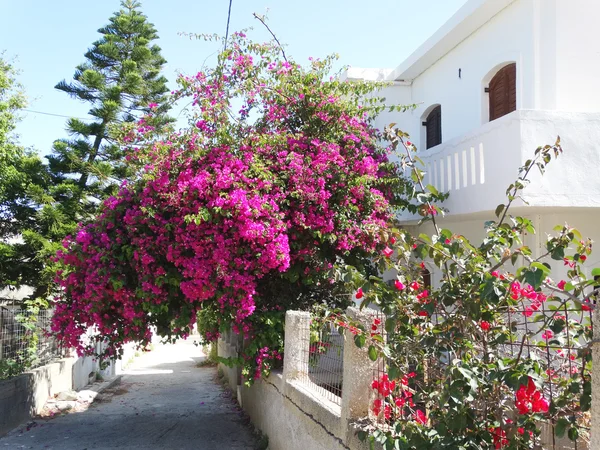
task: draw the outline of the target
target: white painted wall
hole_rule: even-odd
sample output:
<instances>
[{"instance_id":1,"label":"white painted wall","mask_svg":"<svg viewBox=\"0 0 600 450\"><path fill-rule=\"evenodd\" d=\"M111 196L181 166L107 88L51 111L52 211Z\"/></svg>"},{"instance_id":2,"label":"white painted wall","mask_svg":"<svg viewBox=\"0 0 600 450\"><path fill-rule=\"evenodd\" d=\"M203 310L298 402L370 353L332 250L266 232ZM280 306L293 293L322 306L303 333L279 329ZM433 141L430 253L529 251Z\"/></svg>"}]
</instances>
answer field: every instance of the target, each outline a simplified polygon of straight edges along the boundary
<instances>
[{"instance_id":1,"label":"white painted wall","mask_svg":"<svg viewBox=\"0 0 600 450\"><path fill-rule=\"evenodd\" d=\"M532 221L537 231L536 235L524 236L524 243L531 248L534 256L539 256L543 254L546 240L548 235L555 236L556 232L552 229L558 225L568 225L579 230L584 239L589 238L596 242L600 242L600 229L597 224L600 223L600 211L581 208L577 209L569 208L540 209L534 210L521 208L513 210L513 215L520 215ZM496 219L492 213L468 219L449 218L439 219L438 225L451 231L455 234L463 235L476 247L480 245L485 236L484 222ZM552 268L552 277L556 282L566 278L567 269L562 262L546 259ZM600 249L596 249L583 266L584 273L591 278L591 270L596 267L600 267ZM409 232L415 235L422 233L430 235L434 234L433 226L428 223L421 226L414 226L408 227ZM432 264L428 263L427 266L432 274L432 281L435 286L440 281L440 271ZM517 266L514 267L509 263L504 266L504 271L514 273L516 269L521 263L517 261ZM384 279L394 279L394 274L389 272ZM573 251L566 253L573 255Z\"/></svg>"},{"instance_id":2,"label":"white painted wall","mask_svg":"<svg viewBox=\"0 0 600 450\"><path fill-rule=\"evenodd\" d=\"M600 14L600 3L596 0L516 0L509 4L438 60L420 73L417 69L430 55L424 54L411 66L402 65L394 71L374 69L363 72L364 79L381 79L382 74L389 73L388 79L402 79L414 75L411 86L395 86L389 89L404 93L396 95L410 103L417 103L420 107L411 113L382 114L377 121L378 128L394 121L411 136L418 148L423 149L425 144L422 123L426 111L434 104L442 104L442 136L444 142L463 135L488 122L488 95L483 91L492 77L506 63L517 62L517 109L553 110L575 112L600 112L600 87L597 82L600 71L600 27L596 24ZM469 4L476 2L481 11L486 7L486 2L472 0L463 8L469 12ZM465 14L465 18L456 28L468 27L470 18ZM354 69L355 78L361 77L360 69Z\"/></svg>"},{"instance_id":3,"label":"white painted wall","mask_svg":"<svg viewBox=\"0 0 600 450\"><path fill-rule=\"evenodd\" d=\"M600 111L600 28L599 24L600 14L600 3L596 0L544 0L546 7L550 9L554 6L556 19L556 55L557 109L567 111Z\"/></svg>"}]
</instances>

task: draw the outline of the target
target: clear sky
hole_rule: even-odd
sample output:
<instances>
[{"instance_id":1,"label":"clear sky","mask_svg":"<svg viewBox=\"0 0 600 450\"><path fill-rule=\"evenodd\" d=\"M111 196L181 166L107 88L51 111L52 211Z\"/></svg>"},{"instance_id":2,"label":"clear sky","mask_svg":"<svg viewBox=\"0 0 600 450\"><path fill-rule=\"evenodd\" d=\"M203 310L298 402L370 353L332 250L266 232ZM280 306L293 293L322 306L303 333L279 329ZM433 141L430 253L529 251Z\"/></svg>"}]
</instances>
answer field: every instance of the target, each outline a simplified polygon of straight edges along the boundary
<instances>
[{"instance_id":1,"label":"clear sky","mask_svg":"<svg viewBox=\"0 0 600 450\"><path fill-rule=\"evenodd\" d=\"M320 57L333 53L340 53L340 64L358 67L396 67L464 4L465 0L245 0L233 0L230 31L254 27L250 36L259 41L268 40L270 36L260 23L252 17L253 11L263 15L268 9L268 23L281 42L287 45L286 52L299 62L307 61L309 56ZM97 31L119 7L119 0L60 0L54 1L32 0L0 0L0 52L20 70L19 81L24 85L29 101L28 109L67 116L85 117L89 107L54 89L55 84L63 79L71 80L76 65L84 61L84 53L99 36ZM177 73L195 73L205 63L210 64L219 48L216 43L208 43L179 36L180 32L225 34L228 0L142 0L143 11L158 30L163 55L168 61L165 72L173 88ZM17 130L22 144L34 148L41 154L49 153L54 140L65 136L65 118L26 112Z\"/></svg>"}]
</instances>

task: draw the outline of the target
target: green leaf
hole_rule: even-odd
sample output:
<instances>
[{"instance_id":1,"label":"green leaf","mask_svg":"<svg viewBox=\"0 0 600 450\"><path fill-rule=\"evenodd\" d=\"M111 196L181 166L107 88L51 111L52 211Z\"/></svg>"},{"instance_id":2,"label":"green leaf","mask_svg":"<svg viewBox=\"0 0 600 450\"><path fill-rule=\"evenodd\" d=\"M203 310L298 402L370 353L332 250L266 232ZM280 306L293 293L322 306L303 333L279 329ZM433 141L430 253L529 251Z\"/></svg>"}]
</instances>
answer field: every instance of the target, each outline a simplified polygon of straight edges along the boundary
<instances>
[{"instance_id":1,"label":"green leaf","mask_svg":"<svg viewBox=\"0 0 600 450\"><path fill-rule=\"evenodd\" d=\"M568 432L568 436L571 441L575 441L578 439L579 435L578 429L574 427L571 427Z\"/></svg>"},{"instance_id":2,"label":"green leaf","mask_svg":"<svg viewBox=\"0 0 600 450\"><path fill-rule=\"evenodd\" d=\"M524 276L525 281L531 285L534 289L538 289L541 285L545 277L545 272L541 270L536 270L534 271L530 270L526 270Z\"/></svg>"},{"instance_id":3,"label":"green leaf","mask_svg":"<svg viewBox=\"0 0 600 450\"><path fill-rule=\"evenodd\" d=\"M591 274L593 277L600 276L600 268L594 268L593 270L592 268Z\"/></svg>"},{"instance_id":4,"label":"green leaf","mask_svg":"<svg viewBox=\"0 0 600 450\"><path fill-rule=\"evenodd\" d=\"M559 418L555 425L555 433L557 437L563 437L565 434L566 429L570 424L567 419L563 418Z\"/></svg>"},{"instance_id":5,"label":"green leaf","mask_svg":"<svg viewBox=\"0 0 600 450\"><path fill-rule=\"evenodd\" d=\"M372 345L370 345L368 349L368 354L369 358L373 361L376 361L378 357L378 353L376 348Z\"/></svg>"},{"instance_id":6,"label":"green leaf","mask_svg":"<svg viewBox=\"0 0 600 450\"><path fill-rule=\"evenodd\" d=\"M359 348L365 347L364 346L366 342L366 338L364 334L363 333L359 333L354 336L354 339L355 345Z\"/></svg>"},{"instance_id":7,"label":"green leaf","mask_svg":"<svg viewBox=\"0 0 600 450\"><path fill-rule=\"evenodd\" d=\"M499 204L496 209L495 212L496 217L498 217L498 219L504 210L505 208L505 205L503 204Z\"/></svg>"}]
</instances>

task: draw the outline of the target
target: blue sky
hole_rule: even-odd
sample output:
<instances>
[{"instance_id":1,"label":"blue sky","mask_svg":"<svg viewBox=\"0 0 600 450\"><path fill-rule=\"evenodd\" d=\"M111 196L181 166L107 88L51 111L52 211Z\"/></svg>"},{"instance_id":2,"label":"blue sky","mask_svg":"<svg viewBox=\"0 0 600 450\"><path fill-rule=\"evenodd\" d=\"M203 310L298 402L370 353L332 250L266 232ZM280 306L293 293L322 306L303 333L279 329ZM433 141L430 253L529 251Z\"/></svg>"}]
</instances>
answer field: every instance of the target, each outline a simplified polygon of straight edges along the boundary
<instances>
[{"instance_id":1,"label":"blue sky","mask_svg":"<svg viewBox=\"0 0 600 450\"><path fill-rule=\"evenodd\" d=\"M253 11L263 15L268 9L268 23L280 41L287 45L286 52L299 62L305 62L309 56L320 57L333 53L340 53L340 65L359 67L396 67L464 4L466 0L307 0L303 1L265 0L233 0L230 31L253 27L252 38L261 41L269 39L269 34L252 15ZM3 15L0 30L0 52L20 70L19 81L24 85L29 101L28 109L69 116L85 117L89 107L54 89L55 84L63 79L71 80L76 65L84 61L83 54L99 36L97 31L119 7L119 0L86 1L78 0L61 0L54 2L35 0L1 1ZM143 10L159 32L162 53L168 62L165 72L173 88L177 73L196 73L205 61L210 64L220 46L180 36L180 32L225 34L228 0L144 0L142 4ZM17 130L22 144L34 148L41 154L49 153L54 140L65 136L65 118L25 112Z\"/></svg>"}]
</instances>

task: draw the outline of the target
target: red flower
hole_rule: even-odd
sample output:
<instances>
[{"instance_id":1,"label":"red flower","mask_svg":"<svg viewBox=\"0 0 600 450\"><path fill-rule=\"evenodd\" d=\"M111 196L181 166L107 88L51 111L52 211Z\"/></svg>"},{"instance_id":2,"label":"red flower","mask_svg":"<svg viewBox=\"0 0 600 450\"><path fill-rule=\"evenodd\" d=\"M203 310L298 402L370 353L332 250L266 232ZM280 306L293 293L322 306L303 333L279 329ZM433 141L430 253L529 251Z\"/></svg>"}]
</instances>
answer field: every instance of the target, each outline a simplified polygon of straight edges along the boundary
<instances>
[{"instance_id":1,"label":"red flower","mask_svg":"<svg viewBox=\"0 0 600 450\"><path fill-rule=\"evenodd\" d=\"M541 335L542 339L547 340L551 339L553 336L553 332L551 330L547 330Z\"/></svg>"},{"instance_id":2,"label":"red flower","mask_svg":"<svg viewBox=\"0 0 600 450\"><path fill-rule=\"evenodd\" d=\"M382 401L381 399L375 399L373 403L373 405L372 410L375 416L377 416L379 415L381 411Z\"/></svg>"},{"instance_id":3,"label":"red flower","mask_svg":"<svg viewBox=\"0 0 600 450\"><path fill-rule=\"evenodd\" d=\"M393 253L393 249L387 247L383 250L383 254L388 258L391 257Z\"/></svg>"},{"instance_id":4,"label":"red flower","mask_svg":"<svg viewBox=\"0 0 600 450\"><path fill-rule=\"evenodd\" d=\"M377 318L375 318L373 322L375 326L376 325L380 325L381 324L381 320Z\"/></svg>"},{"instance_id":5,"label":"red flower","mask_svg":"<svg viewBox=\"0 0 600 450\"><path fill-rule=\"evenodd\" d=\"M547 413L549 409L549 404L548 402L537 389L535 384L530 377L527 386L521 385L516 394L515 406L520 414L539 413Z\"/></svg>"},{"instance_id":6,"label":"red flower","mask_svg":"<svg viewBox=\"0 0 600 450\"><path fill-rule=\"evenodd\" d=\"M566 283L566 281L562 280L557 284L558 289L564 290Z\"/></svg>"},{"instance_id":7,"label":"red flower","mask_svg":"<svg viewBox=\"0 0 600 450\"><path fill-rule=\"evenodd\" d=\"M591 311L592 309L589 305L585 304L582 305L582 310L585 311Z\"/></svg>"},{"instance_id":8,"label":"red flower","mask_svg":"<svg viewBox=\"0 0 600 450\"><path fill-rule=\"evenodd\" d=\"M355 296L356 299L360 299L364 296L362 288L359 288L356 293Z\"/></svg>"},{"instance_id":9,"label":"red flower","mask_svg":"<svg viewBox=\"0 0 600 450\"><path fill-rule=\"evenodd\" d=\"M425 425L427 422L427 417L423 411L421 410L416 410L414 414L413 415L413 420L422 425Z\"/></svg>"},{"instance_id":10,"label":"red flower","mask_svg":"<svg viewBox=\"0 0 600 450\"><path fill-rule=\"evenodd\" d=\"M585 262L587 258L587 256L585 255L581 255L580 254L579 259L581 262Z\"/></svg>"},{"instance_id":11,"label":"red flower","mask_svg":"<svg viewBox=\"0 0 600 450\"><path fill-rule=\"evenodd\" d=\"M396 242L396 238L395 237L391 237L390 240L390 242L393 246Z\"/></svg>"},{"instance_id":12,"label":"red flower","mask_svg":"<svg viewBox=\"0 0 600 450\"><path fill-rule=\"evenodd\" d=\"M414 290L416 290L420 289L420 284L418 282L414 281L410 284L410 288Z\"/></svg>"},{"instance_id":13,"label":"red flower","mask_svg":"<svg viewBox=\"0 0 600 450\"><path fill-rule=\"evenodd\" d=\"M568 259L569 258L564 258L563 261L564 261L564 265L573 268L575 267L575 262Z\"/></svg>"},{"instance_id":14,"label":"red flower","mask_svg":"<svg viewBox=\"0 0 600 450\"><path fill-rule=\"evenodd\" d=\"M485 321L481 321L480 324L480 328L484 331L489 331L491 327L491 324L489 322Z\"/></svg>"},{"instance_id":15,"label":"red flower","mask_svg":"<svg viewBox=\"0 0 600 450\"><path fill-rule=\"evenodd\" d=\"M418 312L418 315L422 317L428 317L429 315L430 314L426 311L422 310Z\"/></svg>"},{"instance_id":16,"label":"red flower","mask_svg":"<svg viewBox=\"0 0 600 450\"><path fill-rule=\"evenodd\" d=\"M450 239L445 239L445 244L448 245L452 242L451 241Z\"/></svg>"},{"instance_id":17,"label":"red flower","mask_svg":"<svg viewBox=\"0 0 600 450\"><path fill-rule=\"evenodd\" d=\"M390 419L391 417L391 406L387 405L384 408L384 415L385 419Z\"/></svg>"},{"instance_id":18,"label":"red flower","mask_svg":"<svg viewBox=\"0 0 600 450\"><path fill-rule=\"evenodd\" d=\"M395 283L395 287L399 290L401 291L405 289L406 287L400 280L396 280Z\"/></svg>"}]
</instances>

